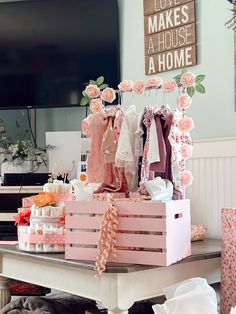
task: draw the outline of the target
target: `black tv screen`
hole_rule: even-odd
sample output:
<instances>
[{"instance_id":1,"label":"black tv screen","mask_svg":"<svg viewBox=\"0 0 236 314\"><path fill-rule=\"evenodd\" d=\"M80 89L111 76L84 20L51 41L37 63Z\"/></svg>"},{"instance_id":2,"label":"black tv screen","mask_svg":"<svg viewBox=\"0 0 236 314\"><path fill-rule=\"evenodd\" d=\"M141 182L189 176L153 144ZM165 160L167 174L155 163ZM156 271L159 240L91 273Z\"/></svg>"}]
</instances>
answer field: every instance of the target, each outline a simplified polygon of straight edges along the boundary
<instances>
[{"instance_id":1,"label":"black tv screen","mask_svg":"<svg viewBox=\"0 0 236 314\"><path fill-rule=\"evenodd\" d=\"M11 1L0 1L0 109L35 108L78 106L81 98L81 93L84 88L85 83L102 75L106 78L104 82L115 88L120 80L119 45L119 31L118 8L117 0L51 0Z\"/></svg>"}]
</instances>

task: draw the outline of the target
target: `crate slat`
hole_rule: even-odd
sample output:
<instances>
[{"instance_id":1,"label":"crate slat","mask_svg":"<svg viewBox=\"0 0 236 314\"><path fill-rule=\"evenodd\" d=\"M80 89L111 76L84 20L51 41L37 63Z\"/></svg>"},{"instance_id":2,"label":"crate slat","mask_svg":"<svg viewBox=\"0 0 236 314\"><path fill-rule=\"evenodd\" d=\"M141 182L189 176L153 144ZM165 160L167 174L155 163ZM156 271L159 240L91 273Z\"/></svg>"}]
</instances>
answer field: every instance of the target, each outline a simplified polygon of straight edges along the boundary
<instances>
[{"instance_id":1,"label":"crate slat","mask_svg":"<svg viewBox=\"0 0 236 314\"><path fill-rule=\"evenodd\" d=\"M128 200L115 200L115 204L119 207L119 215L143 215L152 216L156 215L165 216L166 214L166 203L158 202L144 202ZM77 201L66 202L67 213L78 214L94 213L95 214L103 214L109 204L105 201L94 200L91 202L83 202L81 201L79 205Z\"/></svg>"},{"instance_id":2,"label":"crate slat","mask_svg":"<svg viewBox=\"0 0 236 314\"><path fill-rule=\"evenodd\" d=\"M140 264L149 265L153 265L166 266L166 254L162 252L137 251L131 250L130 251L126 250L117 250L117 257L110 257L108 261L109 262L124 263L124 259L126 264L127 263ZM72 259L92 261L96 261L96 257L98 253L97 249L93 248L74 247L70 247L69 251L66 249L65 259Z\"/></svg>"},{"instance_id":3,"label":"crate slat","mask_svg":"<svg viewBox=\"0 0 236 314\"><path fill-rule=\"evenodd\" d=\"M142 218L120 217L118 220L118 230L123 231L121 230L152 232L165 232L166 230L166 222L164 219L146 218ZM82 216L78 217L70 216L66 218L66 228L90 229L92 230L95 229L100 229L102 221L102 216L98 217Z\"/></svg>"},{"instance_id":4,"label":"crate slat","mask_svg":"<svg viewBox=\"0 0 236 314\"><path fill-rule=\"evenodd\" d=\"M118 233L117 236L117 243L119 243L119 246L126 247L130 247L151 248L156 248L165 249L166 247L166 236L164 235L137 234ZM66 243L84 245L97 245L98 240L98 236L97 232L93 232L71 231L66 231L65 238Z\"/></svg>"}]
</instances>

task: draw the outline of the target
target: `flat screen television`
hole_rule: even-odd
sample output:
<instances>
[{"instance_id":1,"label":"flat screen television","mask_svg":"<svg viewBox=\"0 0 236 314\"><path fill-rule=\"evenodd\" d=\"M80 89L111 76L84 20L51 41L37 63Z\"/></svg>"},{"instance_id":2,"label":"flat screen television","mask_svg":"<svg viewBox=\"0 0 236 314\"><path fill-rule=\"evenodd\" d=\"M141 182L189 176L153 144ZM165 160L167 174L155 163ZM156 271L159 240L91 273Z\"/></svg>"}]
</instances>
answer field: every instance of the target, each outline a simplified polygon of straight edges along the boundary
<instances>
[{"instance_id":1,"label":"flat screen television","mask_svg":"<svg viewBox=\"0 0 236 314\"><path fill-rule=\"evenodd\" d=\"M119 43L119 28L118 5L117 0L20 0L16 1L0 0L0 109L35 108L78 106L81 98L81 93L84 88L85 83L102 75L106 78L104 82L115 88L120 80Z\"/></svg>"}]
</instances>

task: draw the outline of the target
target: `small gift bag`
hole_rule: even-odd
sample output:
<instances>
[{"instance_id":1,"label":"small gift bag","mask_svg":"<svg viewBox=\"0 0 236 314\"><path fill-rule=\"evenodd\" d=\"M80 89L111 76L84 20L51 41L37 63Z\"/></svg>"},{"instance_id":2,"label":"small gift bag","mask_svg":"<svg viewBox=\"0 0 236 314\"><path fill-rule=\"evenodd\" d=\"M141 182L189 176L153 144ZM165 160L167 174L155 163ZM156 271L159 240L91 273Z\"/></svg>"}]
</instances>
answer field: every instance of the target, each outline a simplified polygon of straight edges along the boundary
<instances>
[{"instance_id":1,"label":"small gift bag","mask_svg":"<svg viewBox=\"0 0 236 314\"><path fill-rule=\"evenodd\" d=\"M236 208L234 209L222 209L221 213L222 233L222 240L221 267L221 314L229 314L232 307L236 305L236 244Z\"/></svg>"},{"instance_id":2,"label":"small gift bag","mask_svg":"<svg viewBox=\"0 0 236 314\"><path fill-rule=\"evenodd\" d=\"M206 231L207 231L207 228L205 226L201 225L191 225L191 240L192 242L197 241L204 240Z\"/></svg>"}]
</instances>

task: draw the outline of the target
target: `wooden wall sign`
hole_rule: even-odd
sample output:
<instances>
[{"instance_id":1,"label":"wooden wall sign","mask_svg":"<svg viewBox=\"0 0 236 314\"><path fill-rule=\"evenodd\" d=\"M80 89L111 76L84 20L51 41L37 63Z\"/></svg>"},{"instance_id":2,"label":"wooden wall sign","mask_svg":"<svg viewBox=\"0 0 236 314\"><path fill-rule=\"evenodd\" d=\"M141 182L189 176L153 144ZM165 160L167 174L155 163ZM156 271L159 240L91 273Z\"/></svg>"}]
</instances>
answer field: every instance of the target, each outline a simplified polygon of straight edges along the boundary
<instances>
[{"instance_id":1,"label":"wooden wall sign","mask_svg":"<svg viewBox=\"0 0 236 314\"><path fill-rule=\"evenodd\" d=\"M196 34L195 11L195 0L144 0L144 22L145 44L145 75L151 75L157 73L174 70L180 68L192 66L196 64Z\"/></svg>"}]
</instances>

